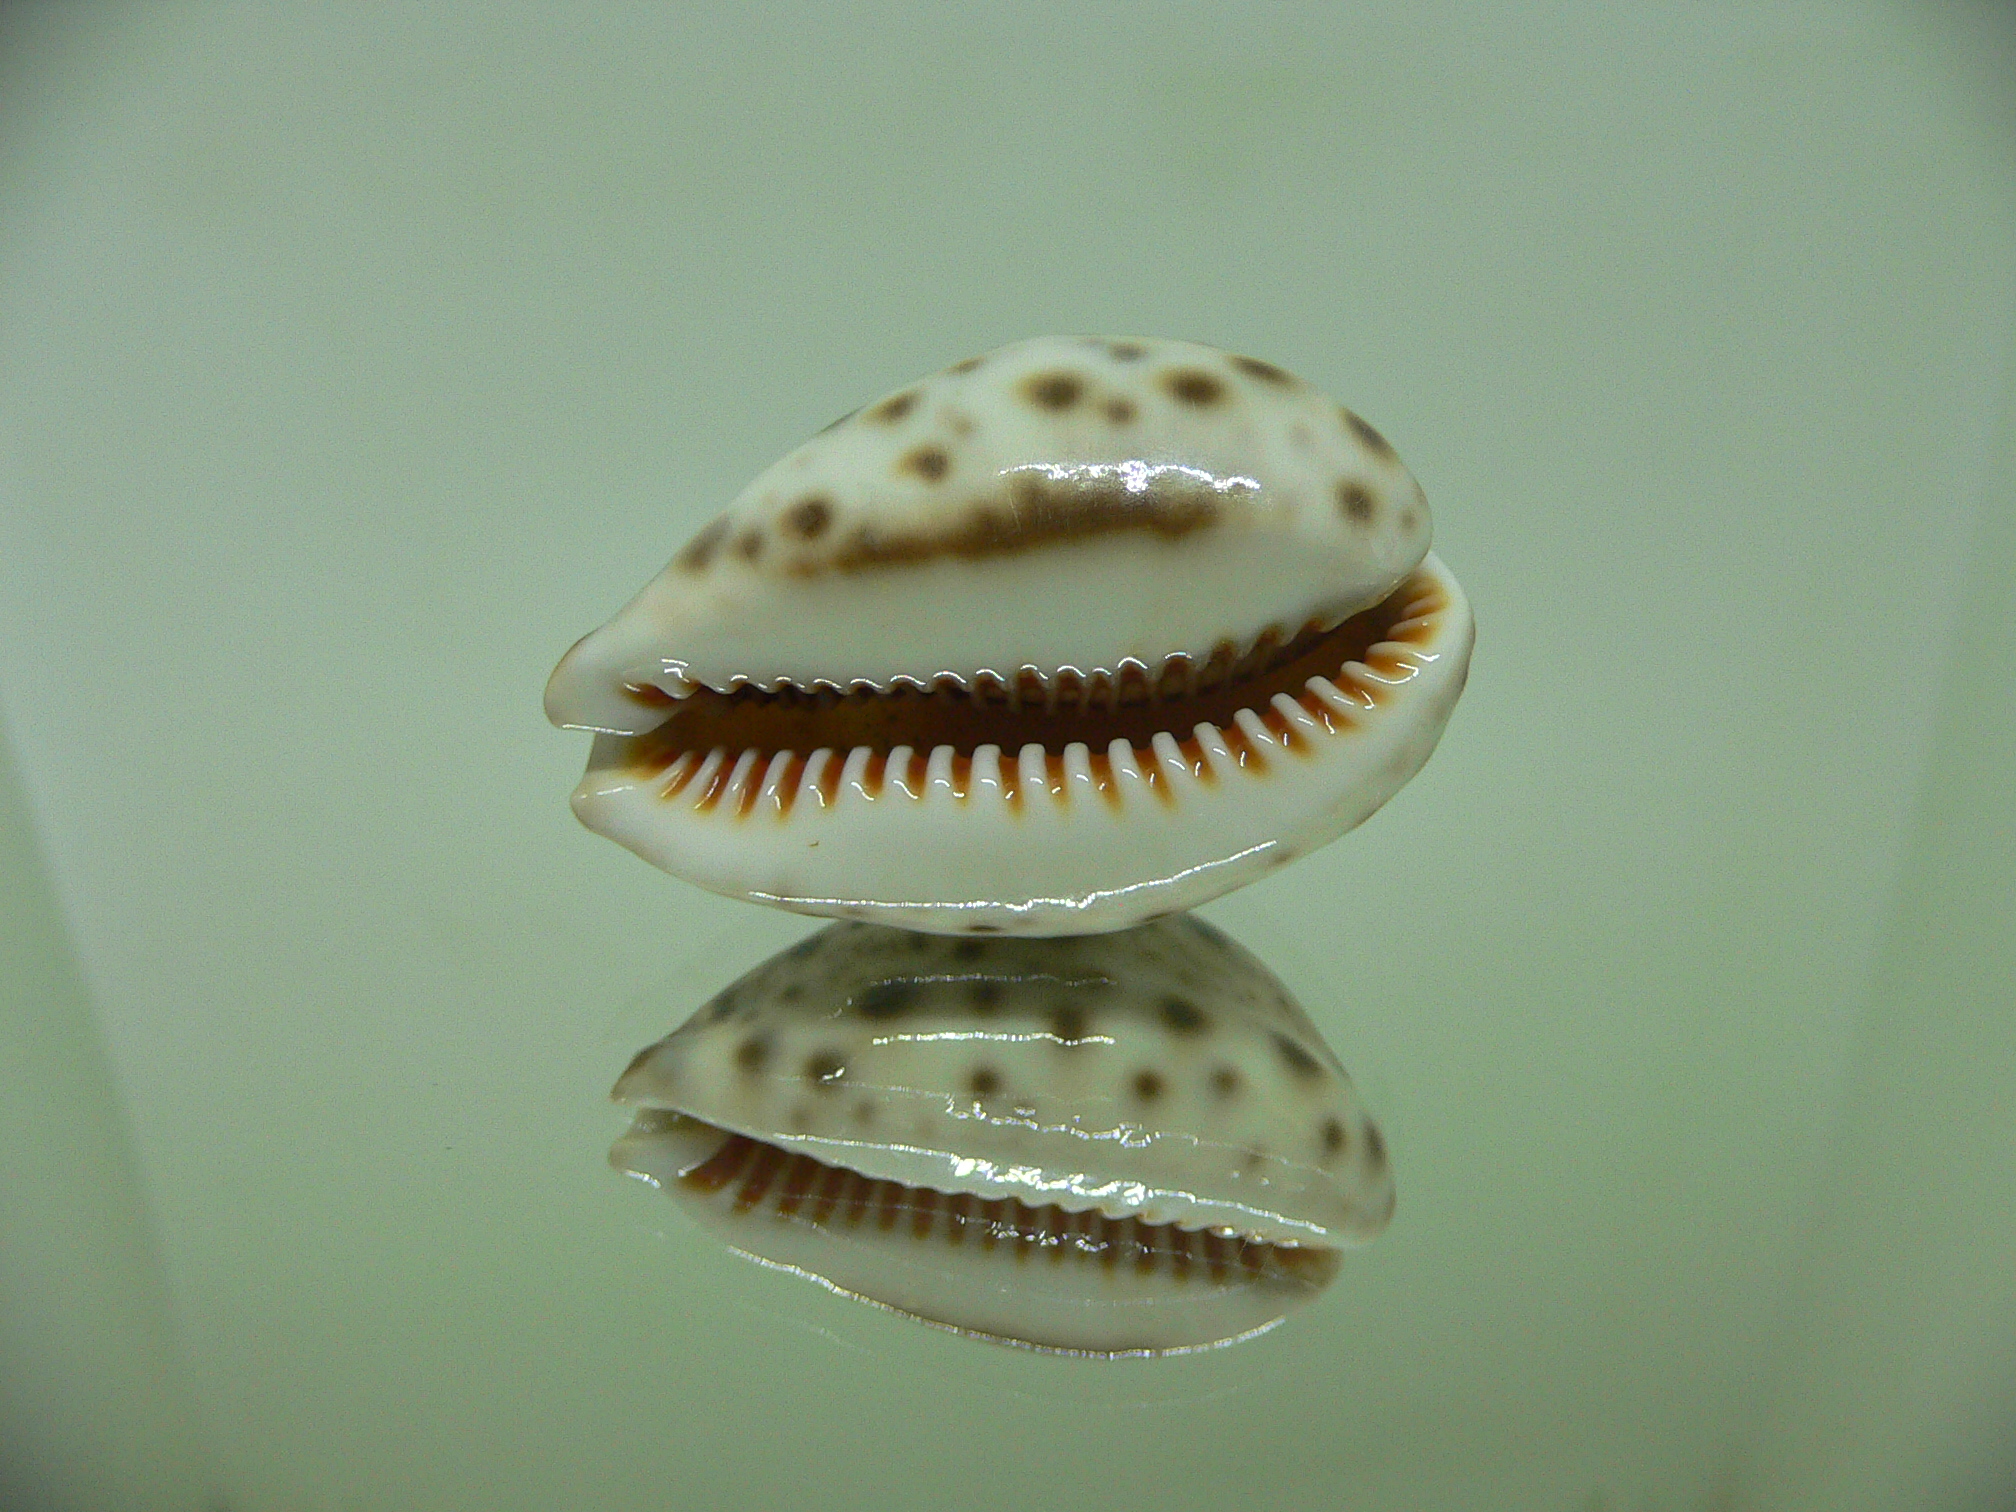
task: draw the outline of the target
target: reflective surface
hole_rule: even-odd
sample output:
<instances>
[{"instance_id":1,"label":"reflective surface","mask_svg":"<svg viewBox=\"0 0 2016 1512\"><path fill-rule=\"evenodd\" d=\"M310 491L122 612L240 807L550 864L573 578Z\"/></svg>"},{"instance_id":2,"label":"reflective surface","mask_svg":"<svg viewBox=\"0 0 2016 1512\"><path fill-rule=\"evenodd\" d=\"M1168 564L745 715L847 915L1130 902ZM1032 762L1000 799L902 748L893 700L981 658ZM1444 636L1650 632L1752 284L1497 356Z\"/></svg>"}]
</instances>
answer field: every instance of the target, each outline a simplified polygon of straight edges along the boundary
<instances>
[{"instance_id":1,"label":"reflective surface","mask_svg":"<svg viewBox=\"0 0 2016 1512\"><path fill-rule=\"evenodd\" d=\"M866 1486L893 1512L947 1504L1202 1508L1279 1495L1312 1506L1623 1512L1968 1505L2010 1433L2010 978L2012 477L1999 416L2016 312L2015 64L2000 15L1911 6L1744 9L1570 10L882 11L551 13L431 6L400 21L309 10L0 10L0 701L47 866L17 850L81 963L69 1028L110 1067L91 1126L128 1131L180 1373L134 1370L203 1433L207 1476L235 1508L511 1512L644 1501L753 1512ZM672 1019L811 927L662 879L567 816L581 745L532 713L555 653L680 543L793 437L944 359L1040 329L1176 332L1280 362L1371 415L1418 475L1488 632L1459 716L1422 776L1347 840L1206 910L1277 973L1348 1064L1401 1161L1401 1209L1315 1306L1240 1349L1094 1368L905 1327L739 1261L607 1169L610 1077ZM11 1320L121 1317L109 1303L62 1312L8 1293L10 1400L82 1403L39 1466L110 1465L130 1436L99 1362L160 1357L109 1333L35 1339ZM81 1275L82 1243L31 1269L106 1172L50 1117L37 1186L0 1237L5 1285ZM3 975L0 1018L15 1026L66 1001Z\"/></svg>"},{"instance_id":2,"label":"reflective surface","mask_svg":"<svg viewBox=\"0 0 2016 1512\"><path fill-rule=\"evenodd\" d=\"M959 940L858 924L829 926L752 970L630 1063L612 1096L641 1110L610 1156L615 1166L671 1193L696 1220L739 1251L911 1316L1000 1342L1102 1356L1164 1353L1246 1340L1270 1328L1335 1278L1340 1251L1372 1240L1392 1218L1394 1192L1389 1152L1333 1052L1275 976L1211 925L1183 914L1123 932L1041 940Z\"/></svg>"}]
</instances>

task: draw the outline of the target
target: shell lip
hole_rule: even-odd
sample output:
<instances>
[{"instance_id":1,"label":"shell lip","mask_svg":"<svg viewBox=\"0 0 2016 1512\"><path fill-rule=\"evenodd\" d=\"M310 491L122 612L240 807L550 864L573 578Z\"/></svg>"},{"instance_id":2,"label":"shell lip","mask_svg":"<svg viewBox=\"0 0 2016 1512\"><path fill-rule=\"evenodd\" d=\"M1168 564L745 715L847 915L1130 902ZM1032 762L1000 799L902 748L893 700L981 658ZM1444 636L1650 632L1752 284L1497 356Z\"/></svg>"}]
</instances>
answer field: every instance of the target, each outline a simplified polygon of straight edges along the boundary
<instances>
[{"instance_id":1,"label":"shell lip","mask_svg":"<svg viewBox=\"0 0 2016 1512\"><path fill-rule=\"evenodd\" d=\"M1339 1250L1361 1241L1316 1222L1293 1218L1279 1211L1115 1177L1001 1164L984 1158L921 1146L888 1146L815 1135L784 1135L743 1120L718 1118L622 1095L628 1072L610 1096L637 1108L632 1135L679 1134L686 1152L678 1166L654 1174L631 1170L656 1184L687 1177L727 1139L738 1138L870 1179L888 1179L859 1157L880 1148L943 1164L944 1182L897 1184L928 1188L943 1197L966 1196L982 1202L1015 1201L1033 1209L1055 1208L1067 1214L1098 1213L1114 1221L1136 1218L1144 1224L1210 1232L1291 1250ZM1185 1217L1153 1220L1144 1215L1156 1203L1189 1207ZM1054 1132L1082 1132L1060 1124Z\"/></svg>"},{"instance_id":2,"label":"shell lip","mask_svg":"<svg viewBox=\"0 0 2016 1512\"><path fill-rule=\"evenodd\" d=\"M690 752L789 751L808 756L819 749L931 752L947 744L964 759L989 746L1011 754L1034 742L1054 754L1077 742L1098 753L1124 739L1134 750L1148 750L1159 733L1186 740L1202 724L1229 731L1243 710L1271 724L1283 717L1271 707L1276 695L1307 699L1313 679L1332 678L1386 648L1435 656L1393 639L1433 641L1451 599L1447 571L1431 556L1380 602L1349 616L1317 616L1291 635L1274 626L1260 631L1243 648L1224 640L1205 660L1172 656L1154 676L1139 660L1123 659L1117 669L1021 668L1016 675L939 673L927 678L825 680L809 689L782 679L768 686L737 678L728 692L680 676L676 693L633 679L625 683L638 703L661 710L663 719L641 735L604 734L589 762L592 769L626 766L656 775Z\"/></svg>"}]
</instances>

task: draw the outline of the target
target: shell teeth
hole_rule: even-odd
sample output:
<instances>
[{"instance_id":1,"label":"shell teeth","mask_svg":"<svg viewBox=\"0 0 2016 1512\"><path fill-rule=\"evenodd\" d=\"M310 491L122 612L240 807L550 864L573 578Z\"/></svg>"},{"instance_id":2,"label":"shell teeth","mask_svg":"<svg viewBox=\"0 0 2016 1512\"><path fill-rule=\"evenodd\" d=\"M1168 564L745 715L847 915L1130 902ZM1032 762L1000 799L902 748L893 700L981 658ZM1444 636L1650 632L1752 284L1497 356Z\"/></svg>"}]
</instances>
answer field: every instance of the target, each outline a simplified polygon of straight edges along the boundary
<instances>
[{"instance_id":1,"label":"shell teeth","mask_svg":"<svg viewBox=\"0 0 2016 1512\"><path fill-rule=\"evenodd\" d=\"M1192 697L1227 680L1259 672L1298 634L1274 622L1242 641L1224 638L1207 653L1172 652L1154 664L1135 657L1120 658L1112 665L1042 667L1028 662L1006 672L988 667L970 673L945 670L925 675L897 674L886 678L814 679L808 683L784 676L762 681L741 675L704 684L722 695L749 689L805 695L961 694L979 703L1012 711L1102 709ZM670 697L685 697L703 685L690 679L666 676L653 679ZM1343 617L1309 620L1304 629L1329 630L1342 621Z\"/></svg>"}]
</instances>

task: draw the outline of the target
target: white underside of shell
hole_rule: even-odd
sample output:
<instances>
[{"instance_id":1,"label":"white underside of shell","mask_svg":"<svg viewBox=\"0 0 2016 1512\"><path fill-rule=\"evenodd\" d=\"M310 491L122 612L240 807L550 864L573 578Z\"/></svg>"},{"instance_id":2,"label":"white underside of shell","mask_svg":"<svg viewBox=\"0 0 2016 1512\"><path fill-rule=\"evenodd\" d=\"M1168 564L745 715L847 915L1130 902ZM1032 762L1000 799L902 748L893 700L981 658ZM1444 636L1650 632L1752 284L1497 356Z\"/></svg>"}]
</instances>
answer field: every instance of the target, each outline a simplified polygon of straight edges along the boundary
<instances>
[{"instance_id":1,"label":"white underside of shell","mask_svg":"<svg viewBox=\"0 0 2016 1512\"><path fill-rule=\"evenodd\" d=\"M816 915L859 919L937 933L1085 934L1117 929L1218 897L1356 826L1405 784L1430 755L1463 684L1474 628L1462 588L1431 553L1416 573L1420 591L1386 639L1330 677L1311 678L1300 697L1275 696L1269 708L1241 710L1229 731L1206 724L1156 735L1149 750L1116 739L1108 750L979 747L965 766L952 749L873 751L689 752L658 773L624 766L622 737L601 736L572 804L581 821L663 868L718 892Z\"/></svg>"}]
</instances>

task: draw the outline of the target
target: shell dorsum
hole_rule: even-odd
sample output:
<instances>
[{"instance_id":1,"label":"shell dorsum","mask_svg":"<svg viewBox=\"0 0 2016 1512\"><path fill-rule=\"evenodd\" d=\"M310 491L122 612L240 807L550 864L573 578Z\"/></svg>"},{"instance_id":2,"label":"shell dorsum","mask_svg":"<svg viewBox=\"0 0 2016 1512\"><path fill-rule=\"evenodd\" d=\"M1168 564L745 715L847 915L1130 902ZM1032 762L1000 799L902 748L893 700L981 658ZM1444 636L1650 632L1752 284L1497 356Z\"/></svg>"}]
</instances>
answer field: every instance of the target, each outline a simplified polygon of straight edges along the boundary
<instances>
[{"instance_id":1,"label":"shell dorsum","mask_svg":"<svg viewBox=\"0 0 2016 1512\"><path fill-rule=\"evenodd\" d=\"M1271 973L1217 932L1187 916L1115 934L1066 940L954 940L862 925L837 925L752 972L631 1063L613 1095L642 1110L611 1158L673 1192L739 1248L903 1311L989 1336L1094 1352L1176 1348L1234 1337L1271 1323L1334 1274L1337 1250L1372 1239L1390 1218L1394 1194L1383 1141L1333 1054ZM1043 1256L1034 1288L1015 1277L1032 1254Z\"/></svg>"},{"instance_id":2,"label":"shell dorsum","mask_svg":"<svg viewBox=\"0 0 2016 1512\"><path fill-rule=\"evenodd\" d=\"M808 911L930 930L1053 934L1119 928L1223 892L1364 819L1425 760L1460 689L1472 631L1461 589L1429 551L1431 519L1419 486L1373 427L1276 366L1185 342L1042 337L971 359L861 408L767 469L610 623L575 645L550 679L546 709L555 723L599 732L575 806L585 822L661 866L722 892Z\"/></svg>"}]
</instances>

